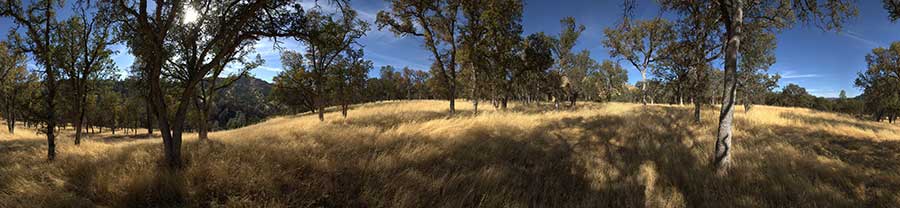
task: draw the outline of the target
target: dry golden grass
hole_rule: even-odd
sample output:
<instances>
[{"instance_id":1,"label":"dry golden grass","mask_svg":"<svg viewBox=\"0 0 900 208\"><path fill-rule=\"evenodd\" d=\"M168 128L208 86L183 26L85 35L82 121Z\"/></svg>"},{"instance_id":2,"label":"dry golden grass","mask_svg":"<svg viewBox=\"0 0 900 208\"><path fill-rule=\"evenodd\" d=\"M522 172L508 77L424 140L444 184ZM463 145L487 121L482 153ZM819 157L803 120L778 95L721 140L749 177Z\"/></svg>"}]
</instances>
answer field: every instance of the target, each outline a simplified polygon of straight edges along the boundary
<instances>
[{"instance_id":1,"label":"dry golden grass","mask_svg":"<svg viewBox=\"0 0 900 208\"><path fill-rule=\"evenodd\" d=\"M504 113L490 109L473 116L470 104L459 102L460 114L446 116L446 101L410 101L373 103L355 106L346 120L337 112L326 114L326 122L319 122L314 114L280 117L241 129L212 133L210 142L199 142L190 135L183 148L188 166L174 173L160 167L162 153L159 139L112 138L109 134L97 135L77 147L68 138L60 139L58 162L44 162L46 144L44 139L23 129L11 141L1 129L0 152L0 207L298 207L890 207L900 204L900 126L856 120L846 116L803 109L758 106L748 113L737 109L735 163L730 176L718 178L709 166L718 109L705 109L701 125L692 123L690 107L657 105L581 103L578 110L542 111L550 106L514 106Z\"/></svg>"}]
</instances>

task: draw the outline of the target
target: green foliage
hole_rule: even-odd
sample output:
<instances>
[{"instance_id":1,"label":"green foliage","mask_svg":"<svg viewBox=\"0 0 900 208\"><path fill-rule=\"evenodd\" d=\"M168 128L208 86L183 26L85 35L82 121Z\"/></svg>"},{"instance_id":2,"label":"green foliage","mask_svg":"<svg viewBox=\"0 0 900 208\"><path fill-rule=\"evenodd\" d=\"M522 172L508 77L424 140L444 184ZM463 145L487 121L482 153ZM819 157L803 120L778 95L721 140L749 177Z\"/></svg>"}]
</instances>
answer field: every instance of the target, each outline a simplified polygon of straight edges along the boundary
<instances>
[{"instance_id":1,"label":"green foliage","mask_svg":"<svg viewBox=\"0 0 900 208\"><path fill-rule=\"evenodd\" d=\"M607 28L603 30L606 37L603 41L603 45L608 49L611 57L618 57L630 63L641 73L642 81L647 81L647 73L650 66L660 60L664 49L670 42L674 40L675 35L672 23L665 19L659 17L649 20L644 20L630 21L626 18L621 24L614 28ZM646 85L642 85L640 88L642 92L646 90ZM642 102L646 103L646 100L642 98Z\"/></svg>"},{"instance_id":2,"label":"green foliage","mask_svg":"<svg viewBox=\"0 0 900 208\"><path fill-rule=\"evenodd\" d=\"M883 4L884 7L888 12L890 20L893 21L900 19L900 1L894 0L882 0L884 5Z\"/></svg>"},{"instance_id":3,"label":"green foliage","mask_svg":"<svg viewBox=\"0 0 900 208\"><path fill-rule=\"evenodd\" d=\"M627 71L620 65L610 60L605 60L599 65L599 70L595 73L591 74L595 89L597 90L597 99L605 99L606 101L610 101L627 93Z\"/></svg>"},{"instance_id":4,"label":"green foliage","mask_svg":"<svg viewBox=\"0 0 900 208\"><path fill-rule=\"evenodd\" d=\"M789 84L783 88L781 93L777 96L776 105L797 107L812 108L816 104L815 97L809 94L806 89L795 84Z\"/></svg>"},{"instance_id":5,"label":"green foliage","mask_svg":"<svg viewBox=\"0 0 900 208\"><path fill-rule=\"evenodd\" d=\"M561 86L557 83L554 83L552 78L556 73L551 69L555 63L553 52L555 46L553 37L548 36L542 32L527 35L524 41L522 61L522 71L519 79L516 84L519 92L523 94L527 101L538 100L545 95L552 95Z\"/></svg>"},{"instance_id":6,"label":"green foliage","mask_svg":"<svg viewBox=\"0 0 900 208\"><path fill-rule=\"evenodd\" d=\"M855 85L864 90L862 97L865 103L865 111L873 116L874 119L881 120L883 116L900 116L900 42L893 42L889 48L874 48L871 53L866 56L866 61L868 67L866 71L858 73L858 77L855 81Z\"/></svg>"}]
</instances>

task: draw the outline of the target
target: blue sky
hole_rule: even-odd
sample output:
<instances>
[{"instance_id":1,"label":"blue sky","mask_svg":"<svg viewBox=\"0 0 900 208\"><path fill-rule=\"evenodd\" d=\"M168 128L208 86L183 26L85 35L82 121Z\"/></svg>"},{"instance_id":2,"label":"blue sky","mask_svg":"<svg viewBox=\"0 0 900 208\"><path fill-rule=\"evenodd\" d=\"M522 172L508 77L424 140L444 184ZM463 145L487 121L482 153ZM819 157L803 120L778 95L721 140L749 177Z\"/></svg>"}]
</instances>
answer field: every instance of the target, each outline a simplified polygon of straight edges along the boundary
<instances>
[{"instance_id":1,"label":"blue sky","mask_svg":"<svg viewBox=\"0 0 900 208\"><path fill-rule=\"evenodd\" d=\"M857 1L860 12L860 16L850 21L842 32L825 32L813 26L805 25L798 25L779 34L776 52L777 63L770 68L769 73L778 73L782 75L781 86L794 83L806 88L811 94L828 97L836 97L841 89L846 90L849 96L857 96L861 91L852 85L857 72L866 68L864 56L876 47L885 47L893 41L900 41L900 27L888 20L886 11L882 8L881 1L866 1ZM576 50L588 49L593 58L599 61L610 59L606 49L600 44L603 39L602 30L616 23L621 16L620 1L555 1L533 0L526 1L523 22L526 35L542 31L549 34L558 34L560 29L559 20L567 16L574 16L577 22L586 26L586 30L575 46ZM390 65L400 68L407 66L414 69L426 70L432 61L432 57L424 48L420 38L412 37L397 37L387 31L378 31L373 22L373 29L359 42L364 46L366 57L374 62L375 66L369 76L378 76L377 69L385 65ZM252 71L255 76L268 81L281 70L279 51L274 48L272 40L263 40L256 44L257 53L266 61L264 65ZM378 11L389 8L386 1L353 1L352 4L366 21L372 22ZM641 18L651 18L659 13L656 3L651 0L641 0L635 14ZM118 66L124 69L131 65L133 58L122 45L113 47L120 52L114 58ZM293 40L282 40L282 47L288 50L303 50L303 45ZM638 72L623 62L623 66L628 69L629 82L633 84L640 79ZM8 18L0 18L0 28L12 28Z\"/></svg>"}]
</instances>

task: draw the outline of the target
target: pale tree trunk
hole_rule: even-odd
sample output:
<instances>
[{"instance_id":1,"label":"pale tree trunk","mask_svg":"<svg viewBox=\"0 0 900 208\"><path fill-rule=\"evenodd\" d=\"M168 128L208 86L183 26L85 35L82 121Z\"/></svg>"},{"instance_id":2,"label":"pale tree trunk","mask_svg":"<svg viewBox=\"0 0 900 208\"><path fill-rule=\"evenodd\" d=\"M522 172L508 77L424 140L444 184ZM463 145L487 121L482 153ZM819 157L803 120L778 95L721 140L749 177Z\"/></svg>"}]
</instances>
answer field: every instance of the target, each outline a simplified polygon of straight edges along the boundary
<instances>
[{"instance_id":1,"label":"pale tree trunk","mask_svg":"<svg viewBox=\"0 0 900 208\"><path fill-rule=\"evenodd\" d=\"M554 104L556 112L557 111L561 110L560 109L560 102L561 102L558 96L553 96ZM561 94L563 93L561 93L554 93L558 95Z\"/></svg>"},{"instance_id":2,"label":"pale tree trunk","mask_svg":"<svg viewBox=\"0 0 900 208\"><path fill-rule=\"evenodd\" d=\"M640 90L641 103L644 105L648 104L647 103L646 94L646 85L648 84L647 82L646 73L645 69L643 70L640 71L640 72L642 79L642 83Z\"/></svg>"},{"instance_id":3,"label":"pale tree trunk","mask_svg":"<svg viewBox=\"0 0 900 208\"><path fill-rule=\"evenodd\" d=\"M731 157L733 134L733 122L736 92L737 88L737 61L741 38L743 13L742 8L743 4L743 0L735 0L730 2L732 5L726 4L722 4L720 8L726 16L726 39L727 41L725 59L724 90L723 101L720 114L717 138L713 162L717 173L721 174L727 174L731 161Z\"/></svg>"},{"instance_id":4,"label":"pale tree trunk","mask_svg":"<svg viewBox=\"0 0 900 208\"><path fill-rule=\"evenodd\" d=\"M699 102L694 102L694 119L695 123L701 123L701 103Z\"/></svg>"}]
</instances>

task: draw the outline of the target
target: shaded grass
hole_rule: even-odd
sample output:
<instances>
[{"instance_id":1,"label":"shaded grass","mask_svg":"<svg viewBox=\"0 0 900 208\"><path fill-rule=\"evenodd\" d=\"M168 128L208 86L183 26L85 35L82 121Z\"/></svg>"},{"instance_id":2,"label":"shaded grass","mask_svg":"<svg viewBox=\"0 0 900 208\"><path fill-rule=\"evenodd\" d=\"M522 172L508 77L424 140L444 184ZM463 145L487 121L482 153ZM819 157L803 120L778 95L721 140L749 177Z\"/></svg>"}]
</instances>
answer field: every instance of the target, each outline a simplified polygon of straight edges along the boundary
<instances>
[{"instance_id":1,"label":"shaded grass","mask_svg":"<svg viewBox=\"0 0 900 208\"><path fill-rule=\"evenodd\" d=\"M900 127L855 120L840 115L797 109L760 106L745 114L740 108L736 116L736 146L732 174L726 177L715 176L709 164L714 138L717 109L705 108L701 124L693 124L691 107L653 105L580 103L579 109L559 111L540 110L542 106L514 105L506 112L484 107L479 115L472 115L470 106L460 103L461 114L446 116L446 101L413 101L409 102L385 102L355 106L346 120L337 112L326 113L326 122L319 122L314 115L280 117L242 129L211 133L212 140L201 142L188 137L184 149L187 167L180 171L168 171L161 167L161 146L158 140L118 138L100 135L75 148L68 139L61 139L59 162L43 162L45 143L39 136L20 136L12 141L0 141L0 207L421 207L880 207L889 207L900 203L900 154Z\"/></svg>"}]
</instances>

